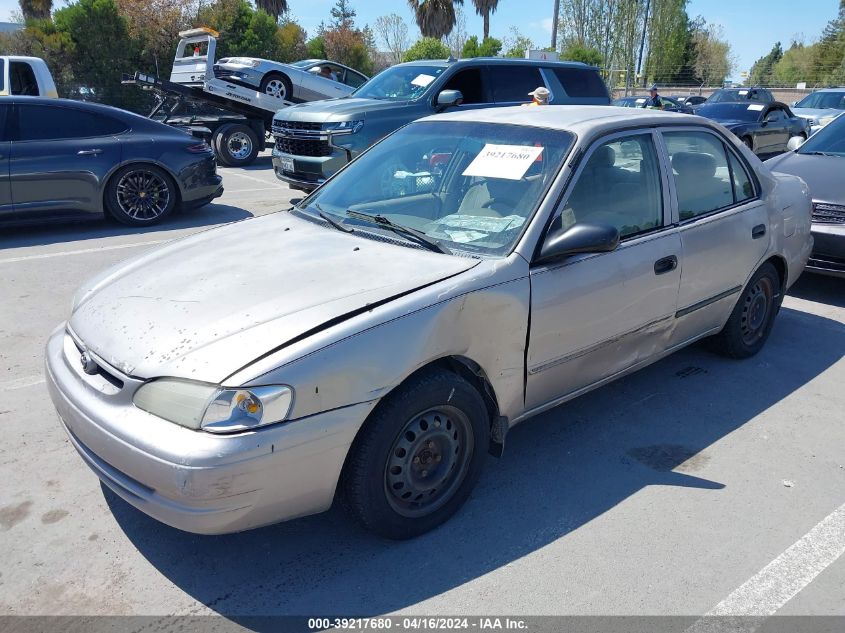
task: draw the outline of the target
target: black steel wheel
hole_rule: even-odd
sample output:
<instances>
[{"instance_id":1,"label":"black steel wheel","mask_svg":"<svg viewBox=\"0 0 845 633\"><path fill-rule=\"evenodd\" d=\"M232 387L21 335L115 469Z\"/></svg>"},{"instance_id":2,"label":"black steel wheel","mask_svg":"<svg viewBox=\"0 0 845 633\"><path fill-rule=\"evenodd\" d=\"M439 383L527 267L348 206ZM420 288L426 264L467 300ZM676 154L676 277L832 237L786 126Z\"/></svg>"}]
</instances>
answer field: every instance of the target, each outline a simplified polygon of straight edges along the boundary
<instances>
[{"instance_id":1,"label":"black steel wheel","mask_svg":"<svg viewBox=\"0 0 845 633\"><path fill-rule=\"evenodd\" d=\"M714 348L720 354L734 358L746 358L754 355L761 350L769 335L782 300L782 292L780 276L772 263L766 262L756 272L743 290L723 330L711 340Z\"/></svg>"},{"instance_id":2,"label":"black steel wheel","mask_svg":"<svg viewBox=\"0 0 845 633\"><path fill-rule=\"evenodd\" d=\"M177 191L172 178L163 170L152 165L129 165L119 170L110 180L106 194L106 208L113 217L123 223L134 226L155 224L171 213L177 202Z\"/></svg>"},{"instance_id":3,"label":"black steel wheel","mask_svg":"<svg viewBox=\"0 0 845 633\"><path fill-rule=\"evenodd\" d=\"M490 421L486 406L477 390L462 377L446 370L429 370L411 378L382 401L366 421L349 451L339 487L341 497L351 514L368 529L388 538L405 539L419 535L443 523L466 501L481 472L489 443Z\"/></svg>"}]
</instances>

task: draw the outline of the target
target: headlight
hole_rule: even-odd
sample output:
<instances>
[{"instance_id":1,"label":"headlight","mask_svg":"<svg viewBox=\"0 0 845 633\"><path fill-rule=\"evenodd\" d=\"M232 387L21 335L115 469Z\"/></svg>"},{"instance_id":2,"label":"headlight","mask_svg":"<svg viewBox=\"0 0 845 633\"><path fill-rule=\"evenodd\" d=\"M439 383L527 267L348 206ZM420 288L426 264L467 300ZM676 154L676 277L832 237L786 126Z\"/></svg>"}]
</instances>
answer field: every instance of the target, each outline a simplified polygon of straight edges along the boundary
<instances>
[{"instance_id":1,"label":"headlight","mask_svg":"<svg viewBox=\"0 0 845 633\"><path fill-rule=\"evenodd\" d=\"M285 420L290 411L293 399L293 389L284 385L243 388L230 388L187 380L166 378L147 382L137 390L133 398L135 406L159 417L188 428L216 433L228 433L252 429Z\"/></svg>"},{"instance_id":2,"label":"headlight","mask_svg":"<svg viewBox=\"0 0 845 633\"><path fill-rule=\"evenodd\" d=\"M345 121L334 123L329 123L324 126L324 130L329 131L348 131L352 133L357 133L363 127L363 120L357 120L353 121Z\"/></svg>"}]
</instances>

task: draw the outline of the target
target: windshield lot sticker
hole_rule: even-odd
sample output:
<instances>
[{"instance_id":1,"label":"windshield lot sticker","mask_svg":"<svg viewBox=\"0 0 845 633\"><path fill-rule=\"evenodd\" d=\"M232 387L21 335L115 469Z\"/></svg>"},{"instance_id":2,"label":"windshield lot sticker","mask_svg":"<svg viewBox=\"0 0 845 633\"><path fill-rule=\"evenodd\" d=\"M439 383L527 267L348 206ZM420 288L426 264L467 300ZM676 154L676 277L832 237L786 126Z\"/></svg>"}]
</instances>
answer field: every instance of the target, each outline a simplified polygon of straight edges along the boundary
<instances>
[{"instance_id":1,"label":"windshield lot sticker","mask_svg":"<svg viewBox=\"0 0 845 633\"><path fill-rule=\"evenodd\" d=\"M487 144L464 171L462 175L515 180L520 180L532 164L543 151L543 147Z\"/></svg>"},{"instance_id":2,"label":"windshield lot sticker","mask_svg":"<svg viewBox=\"0 0 845 633\"><path fill-rule=\"evenodd\" d=\"M747 109L750 110L755 111L759 111L763 110L765 106L762 104L750 104Z\"/></svg>"},{"instance_id":3,"label":"windshield lot sticker","mask_svg":"<svg viewBox=\"0 0 845 633\"><path fill-rule=\"evenodd\" d=\"M428 86L436 77L426 74L420 74L412 80L411 84L422 87Z\"/></svg>"}]
</instances>

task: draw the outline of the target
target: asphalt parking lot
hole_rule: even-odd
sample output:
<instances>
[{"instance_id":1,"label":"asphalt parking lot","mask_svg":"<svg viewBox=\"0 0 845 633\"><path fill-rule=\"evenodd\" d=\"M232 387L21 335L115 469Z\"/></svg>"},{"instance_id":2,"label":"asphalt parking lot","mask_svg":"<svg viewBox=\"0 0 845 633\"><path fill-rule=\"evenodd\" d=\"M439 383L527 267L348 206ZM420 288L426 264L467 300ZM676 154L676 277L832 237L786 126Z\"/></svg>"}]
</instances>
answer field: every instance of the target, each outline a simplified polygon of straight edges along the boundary
<instances>
[{"instance_id":1,"label":"asphalt parking lot","mask_svg":"<svg viewBox=\"0 0 845 633\"><path fill-rule=\"evenodd\" d=\"M748 361L727 361L698 345L515 428L510 435L503 460L492 459L468 504L444 526L416 540L398 543L381 540L353 525L341 510L237 535L205 537L183 533L153 521L102 487L68 442L47 396L42 369L43 348L49 332L67 317L75 287L93 273L156 244L224 223L277 211L298 195L276 180L265 157L249 169L223 169L225 195L207 208L174 215L161 225L137 231L109 221L1 231L0 236L0 428L0 614L224 615L234 620L251 615L373 615L399 612L419 614L584 615L741 613L845 616L845 317L845 281L805 275L787 297L766 348Z\"/></svg>"}]
</instances>

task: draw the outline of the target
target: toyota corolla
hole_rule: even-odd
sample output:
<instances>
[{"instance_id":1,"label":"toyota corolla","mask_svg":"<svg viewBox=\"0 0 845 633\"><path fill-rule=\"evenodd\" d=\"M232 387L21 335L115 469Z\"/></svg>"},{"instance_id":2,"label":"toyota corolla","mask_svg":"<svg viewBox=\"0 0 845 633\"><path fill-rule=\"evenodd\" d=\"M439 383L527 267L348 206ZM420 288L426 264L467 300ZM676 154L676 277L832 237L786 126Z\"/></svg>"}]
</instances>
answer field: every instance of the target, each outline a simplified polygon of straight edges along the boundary
<instances>
[{"instance_id":1,"label":"toyota corolla","mask_svg":"<svg viewBox=\"0 0 845 633\"><path fill-rule=\"evenodd\" d=\"M746 358L758 352L769 337L785 290L798 278L811 251L810 197L800 178L773 173L724 128L698 117L645 110L547 106L449 113L413 122L372 147L292 209L203 232L170 244L100 274L78 290L70 317L48 340L46 359L49 390L73 446L102 481L130 504L171 526L198 533L234 532L326 510L338 496L364 526L389 538L408 538L432 529L460 509L480 475L487 451L500 455L512 426L703 338L730 358Z\"/></svg>"}]
</instances>

